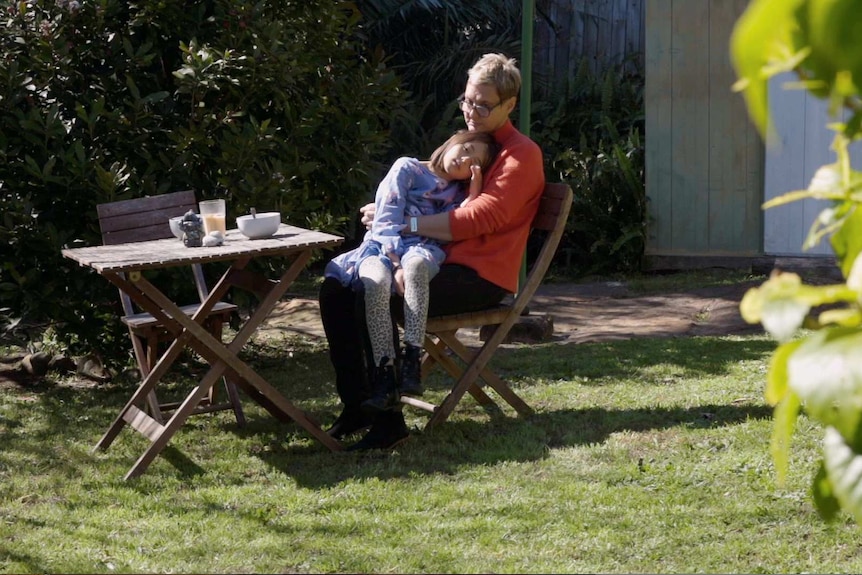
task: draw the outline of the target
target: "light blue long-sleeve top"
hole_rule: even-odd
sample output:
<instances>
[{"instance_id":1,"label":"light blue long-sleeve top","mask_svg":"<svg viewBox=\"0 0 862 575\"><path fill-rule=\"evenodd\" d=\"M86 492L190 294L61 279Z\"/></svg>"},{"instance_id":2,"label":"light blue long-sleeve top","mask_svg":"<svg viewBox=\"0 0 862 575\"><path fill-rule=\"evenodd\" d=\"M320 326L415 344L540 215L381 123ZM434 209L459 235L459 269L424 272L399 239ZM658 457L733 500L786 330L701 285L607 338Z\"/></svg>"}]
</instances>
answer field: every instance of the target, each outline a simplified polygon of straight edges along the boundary
<instances>
[{"instance_id":1,"label":"light blue long-sleeve top","mask_svg":"<svg viewBox=\"0 0 862 575\"><path fill-rule=\"evenodd\" d=\"M402 157L396 160L378 187L375 198L375 217L371 229L367 231L361 244L356 248L333 258L326 266L324 276L337 278L345 286L359 281L358 274L359 265L366 257L379 257L392 269L387 254L393 252L399 256L402 262L411 257L424 257L431 265L431 277L436 274L445 257L439 241L416 235L402 237L400 233L411 216L430 215L453 209L467 196L462 182L449 182L435 175L419 160L409 157Z\"/></svg>"}]
</instances>

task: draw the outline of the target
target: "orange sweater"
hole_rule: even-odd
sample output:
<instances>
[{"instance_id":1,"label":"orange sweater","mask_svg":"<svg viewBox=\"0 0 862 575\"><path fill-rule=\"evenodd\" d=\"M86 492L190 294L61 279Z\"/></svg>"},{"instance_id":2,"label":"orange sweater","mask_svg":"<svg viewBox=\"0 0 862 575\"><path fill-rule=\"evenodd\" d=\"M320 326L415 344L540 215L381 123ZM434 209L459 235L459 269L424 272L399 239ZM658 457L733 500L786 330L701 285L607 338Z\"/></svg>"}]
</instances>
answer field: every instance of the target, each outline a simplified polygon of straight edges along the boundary
<instances>
[{"instance_id":1,"label":"orange sweater","mask_svg":"<svg viewBox=\"0 0 862 575\"><path fill-rule=\"evenodd\" d=\"M481 194L466 206L449 212L449 223L452 233L452 242L446 245L446 263L463 265L473 269L483 278L512 293L518 292L518 278L531 224L536 213L545 183L545 174L541 151L536 143L516 129L510 120L493 134L501 148L496 160L485 175Z\"/></svg>"},{"instance_id":2,"label":"orange sweater","mask_svg":"<svg viewBox=\"0 0 862 575\"><path fill-rule=\"evenodd\" d=\"M485 175L481 194L466 206L450 212L449 220L453 240L444 247L447 253L446 263L460 264L472 268L483 278L513 293L517 291L521 263L532 220L536 213L545 183L542 153L538 145L517 130L509 120L493 135L502 148L494 163Z\"/></svg>"}]
</instances>

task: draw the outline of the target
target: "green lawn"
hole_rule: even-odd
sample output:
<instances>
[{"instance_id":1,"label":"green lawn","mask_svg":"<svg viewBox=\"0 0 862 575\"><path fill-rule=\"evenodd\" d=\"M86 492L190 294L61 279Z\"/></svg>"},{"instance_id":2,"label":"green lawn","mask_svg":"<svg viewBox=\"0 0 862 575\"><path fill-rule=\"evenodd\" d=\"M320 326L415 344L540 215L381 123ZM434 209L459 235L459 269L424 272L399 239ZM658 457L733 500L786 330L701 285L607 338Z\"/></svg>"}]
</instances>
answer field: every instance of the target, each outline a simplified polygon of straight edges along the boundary
<instances>
[{"instance_id":1,"label":"green lawn","mask_svg":"<svg viewBox=\"0 0 862 575\"><path fill-rule=\"evenodd\" d=\"M808 496L823 431L803 417L795 441L787 486L777 488L768 451L772 412L761 399L772 340L754 337L647 339L598 344L533 346L502 350L493 363L538 413L528 420L483 411L467 396L445 426L428 434L420 430L427 416L415 410L406 412L414 437L394 453L332 454L293 425L280 423L246 400L249 425L239 431L228 412L193 417L142 477L124 482L122 478L145 446L145 440L126 428L107 452L92 454L91 449L130 394L129 384L74 387L63 381L47 382L35 388L3 391L0 397L0 572L512 572L719 573L862 572L861 530L846 517L831 525L821 522ZM339 410L326 351L319 342L296 339L257 344L244 353L274 385L327 425ZM427 381L431 398L440 398L447 381L440 374ZM163 395L183 389L183 375L176 375Z\"/></svg>"}]
</instances>

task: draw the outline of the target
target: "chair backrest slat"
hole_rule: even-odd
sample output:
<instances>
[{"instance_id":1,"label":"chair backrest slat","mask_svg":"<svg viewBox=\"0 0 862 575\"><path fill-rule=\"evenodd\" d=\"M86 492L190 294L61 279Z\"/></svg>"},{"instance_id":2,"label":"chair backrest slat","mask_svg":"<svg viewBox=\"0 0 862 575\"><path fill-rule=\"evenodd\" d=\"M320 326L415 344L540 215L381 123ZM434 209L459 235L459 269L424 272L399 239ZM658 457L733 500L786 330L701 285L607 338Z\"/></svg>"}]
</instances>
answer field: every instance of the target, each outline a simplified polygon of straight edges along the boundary
<instances>
[{"instance_id":1,"label":"chair backrest slat","mask_svg":"<svg viewBox=\"0 0 862 575\"><path fill-rule=\"evenodd\" d=\"M183 215L190 209L197 211L196 197L192 190L178 192L96 205L103 245L111 245L174 237L170 229L169 218ZM201 302L205 299L209 293L200 264L191 265L196 289ZM125 314L130 315L135 312L128 295L120 291L121 300Z\"/></svg>"},{"instance_id":2,"label":"chair backrest slat","mask_svg":"<svg viewBox=\"0 0 862 575\"><path fill-rule=\"evenodd\" d=\"M544 190L537 213L532 223L532 228L545 231L552 231L558 222L561 210L565 208L568 212L568 206L563 204L569 199L570 189L566 184L556 183L548 183Z\"/></svg>"},{"instance_id":3,"label":"chair backrest slat","mask_svg":"<svg viewBox=\"0 0 862 575\"><path fill-rule=\"evenodd\" d=\"M183 215L190 209L196 209L197 204L192 190L96 205L103 244L107 245L168 238L173 237L168 222L169 218Z\"/></svg>"},{"instance_id":4,"label":"chair backrest slat","mask_svg":"<svg viewBox=\"0 0 862 575\"><path fill-rule=\"evenodd\" d=\"M547 183L542 196L537 214L534 218L532 228L547 232L542 247L536 259L530 268L524 285L519 287L519 292L515 305L519 312L525 307L545 276L565 230L572 202L573 191L567 184L559 183Z\"/></svg>"}]
</instances>

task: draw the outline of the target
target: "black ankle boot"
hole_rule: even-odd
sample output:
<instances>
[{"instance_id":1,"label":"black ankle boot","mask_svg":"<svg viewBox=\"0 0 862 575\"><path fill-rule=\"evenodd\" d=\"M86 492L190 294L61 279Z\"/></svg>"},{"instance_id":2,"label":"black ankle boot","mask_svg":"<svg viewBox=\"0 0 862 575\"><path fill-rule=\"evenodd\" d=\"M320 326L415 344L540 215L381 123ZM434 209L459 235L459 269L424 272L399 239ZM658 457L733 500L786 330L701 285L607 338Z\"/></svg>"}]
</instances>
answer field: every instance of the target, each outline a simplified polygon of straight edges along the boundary
<instances>
[{"instance_id":1,"label":"black ankle boot","mask_svg":"<svg viewBox=\"0 0 862 575\"><path fill-rule=\"evenodd\" d=\"M370 427L373 421L373 418L360 409L358 405L346 406L330 428L326 432L336 440L340 440L347 436Z\"/></svg>"},{"instance_id":2,"label":"black ankle boot","mask_svg":"<svg viewBox=\"0 0 862 575\"><path fill-rule=\"evenodd\" d=\"M363 411L369 414L375 414L392 409L400 405L396 385L394 366L390 362L389 358L383 356L379 366L374 369L374 376L372 382L372 390L370 398L361 403L361 407Z\"/></svg>"},{"instance_id":3,"label":"black ankle boot","mask_svg":"<svg viewBox=\"0 0 862 575\"><path fill-rule=\"evenodd\" d=\"M386 450L393 449L404 443L409 437L409 432L404 419L403 413L399 410L384 411L376 417L374 423L368 433L359 441L345 450L349 452L373 450L377 449Z\"/></svg>"},{"instance_id":4,"label":"black ankle boot","mask_svg":"<svg viewBox=\"0 0 862 575\"><path fill-rule=\"evenodd\" d=\"M421 348L406 343L401 365L400 380L400 387L399 392L403 395L418 396L422 396L424 392L421 381L421 367L420 362Z\"/></svg>"}]
</instances>

